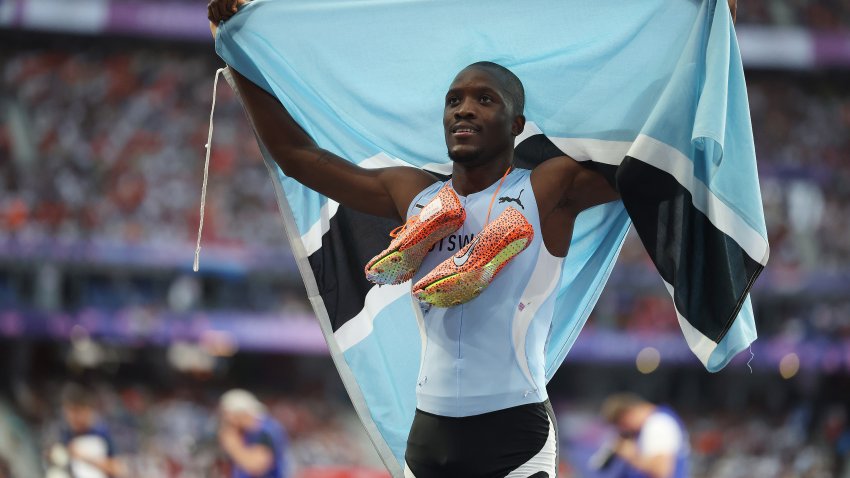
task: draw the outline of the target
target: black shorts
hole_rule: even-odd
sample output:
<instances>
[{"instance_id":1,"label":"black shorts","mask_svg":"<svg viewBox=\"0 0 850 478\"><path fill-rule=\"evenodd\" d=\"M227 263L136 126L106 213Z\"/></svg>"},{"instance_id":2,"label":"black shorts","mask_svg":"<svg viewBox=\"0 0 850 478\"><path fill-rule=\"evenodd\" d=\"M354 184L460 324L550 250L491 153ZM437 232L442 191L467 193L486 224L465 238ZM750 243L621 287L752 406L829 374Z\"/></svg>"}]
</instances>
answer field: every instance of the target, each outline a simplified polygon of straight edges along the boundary
<instances>
[{"instance_id":1,"label":"black shorts","mask_svg":"<svg viewBox=\"0 0 850 478\"><path fill-rule=\"evenodd\" d=\"M506 478L555 478L557 467L557 427L551 405L548 401L519 406L474 416L456 418L435 415L417 409L409 435L405 457L405 478Z\"/></svg>"}]
</instances>

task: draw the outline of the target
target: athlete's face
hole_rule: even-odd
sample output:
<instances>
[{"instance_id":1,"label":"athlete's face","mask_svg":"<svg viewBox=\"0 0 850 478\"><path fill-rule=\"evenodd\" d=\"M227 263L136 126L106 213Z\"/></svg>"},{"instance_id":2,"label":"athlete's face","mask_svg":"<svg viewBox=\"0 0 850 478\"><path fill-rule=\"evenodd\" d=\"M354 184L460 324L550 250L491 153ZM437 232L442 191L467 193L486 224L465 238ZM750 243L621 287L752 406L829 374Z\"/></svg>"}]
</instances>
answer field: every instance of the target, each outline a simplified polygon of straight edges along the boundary
<instances>
[{"instance_id":1,"label":"athlete's face","mask_svg":"<svg viewBox=\"0 0 850 478\"><path fill-rule=\"evenodd\" d=\"M467 163L490 160L514 145L514 139L522 130L521 116L513 115L513 107L509 102L498 79L485 69L470 67L463 70L457 75L446 94L443 120L445 136L449 156L454 162Z\"/></svg>"}]
</instances>

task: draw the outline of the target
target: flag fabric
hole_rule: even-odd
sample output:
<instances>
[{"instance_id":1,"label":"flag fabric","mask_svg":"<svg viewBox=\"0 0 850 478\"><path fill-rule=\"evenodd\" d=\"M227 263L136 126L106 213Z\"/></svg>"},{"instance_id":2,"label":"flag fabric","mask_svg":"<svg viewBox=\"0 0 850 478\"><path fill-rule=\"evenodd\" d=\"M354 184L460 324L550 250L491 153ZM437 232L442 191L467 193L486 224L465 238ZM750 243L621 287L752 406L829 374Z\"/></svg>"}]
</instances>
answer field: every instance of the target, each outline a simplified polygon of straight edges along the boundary
<instances>
[{"instance_id":1,"label":"flag fabric","mask_svg":"<svg viewBox=\"0 0 850 478\"><path fill-rule=\"evenodd\" d=\"M588 209L578 216L560 281L555 315L546 348L547 379L551 378L568 353L607 280L629 227L633 224L672 297L686 342L709 371L719 370L757 337L748 290L766 263L769 251L761 201L743 69L727 3L710 0L583 1L443 0L255 0L218 28L215 50L227 64L279 99L319 146L366 168L409 164L444 176L451 173L442 130L443 97L455 74L468 64L485 60L499 63L516 73L525 85L527 127L516 143L516 167L531 168L549 158L565 154L604 175L619 191L623 200ZM420 361L421 343L408 283L380 288L365 281L363 265L388 244L393 221L358 213L308 189L284 175L261 145L277 193L286 233L335 364L358 413L391 474L401 476L405 444L415 407L415 383Z\"/></svg>"}]
</instances>

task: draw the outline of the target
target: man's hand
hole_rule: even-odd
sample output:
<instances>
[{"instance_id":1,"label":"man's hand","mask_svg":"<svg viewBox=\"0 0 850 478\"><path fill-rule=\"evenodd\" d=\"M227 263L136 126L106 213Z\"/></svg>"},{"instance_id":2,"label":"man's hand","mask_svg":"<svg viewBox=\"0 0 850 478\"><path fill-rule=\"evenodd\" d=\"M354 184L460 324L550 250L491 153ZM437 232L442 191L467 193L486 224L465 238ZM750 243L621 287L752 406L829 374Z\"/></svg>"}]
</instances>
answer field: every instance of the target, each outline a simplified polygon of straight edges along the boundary
<instances>
[{"instance_id":1,"label":"man's hand","mask_svg":"<svg viewBox=\"0 0 850 478\"><path fill-rule=\"evenodd\" d=\"M218 435L219 442L223 450L236 466L242 469L251 476L265 476L274 465L275 459L273 450L264 444L246 444L239 430L234 426L226 423L222 423L219 428Z\"/></svg>"},{"instance_id":2,"label":"man's hand","mask_svg":"<svg viewBox=\"0 0 850 478\"><path fill-rule=\"evenodd\" d=\"M210 0L208 4L208 19L215 25L232 17L237 11L239 7L249 2L246 0Z\"/></svg>"},{"instance_id":3,"label":"man's hand","mask_svg":"<svg viewBox=\"0 0 850 478\"><path fill-rule=\"evenodd\" d=\"M613 449L615 453L625 460L631 463L637 460L640 454L637 446L637 442L633 439L625 438L621 438Z\"/></svg>"},{"instance_id":4,"label":"man's hand","mask_svg":"<svg viewBox=\"0 0 850 478\"><path fill-rule=\"evenodd\" d=\"M621 438L615 447L615 453L633 467L642 472L647 476L651 478L671 478L675 469L675 454L669 453L656 454L649 456L643 455L639 448L636 440L631 438Z\"/></svg>"},{"instance_id":5,"label":"man's hand","mask_svg":"<svg viewBox=\"0 0 850 478\"><path fill-rule=\"evenodd\" d=\"M219 442L221 446L228 454L232 454L233 450L241 448L243 444L242 438L238 430L233 426L226 424L222 424L219 429L218 434Z\"/></svg>"}]
</instances>

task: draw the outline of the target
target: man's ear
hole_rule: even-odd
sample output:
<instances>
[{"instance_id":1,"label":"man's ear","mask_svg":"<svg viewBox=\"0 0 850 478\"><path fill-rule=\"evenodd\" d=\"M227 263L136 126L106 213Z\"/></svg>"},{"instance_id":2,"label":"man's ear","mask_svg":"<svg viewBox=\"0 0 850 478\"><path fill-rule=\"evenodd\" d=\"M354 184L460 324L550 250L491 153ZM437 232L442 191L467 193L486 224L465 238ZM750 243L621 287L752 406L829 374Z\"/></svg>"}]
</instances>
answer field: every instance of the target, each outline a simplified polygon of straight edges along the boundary
<instances>
[{"instance_id":1,"label":"man's ear","mask_svg":"<svg viewBox=\"0 0 850 478\"><path fill-rule=\"evenodd\" d=\"M513 121L512 125L512 129L511 129L513 136L519 136L523 132L526 121L525 115L517 115Z\"/></svg>"}]
</instances>

